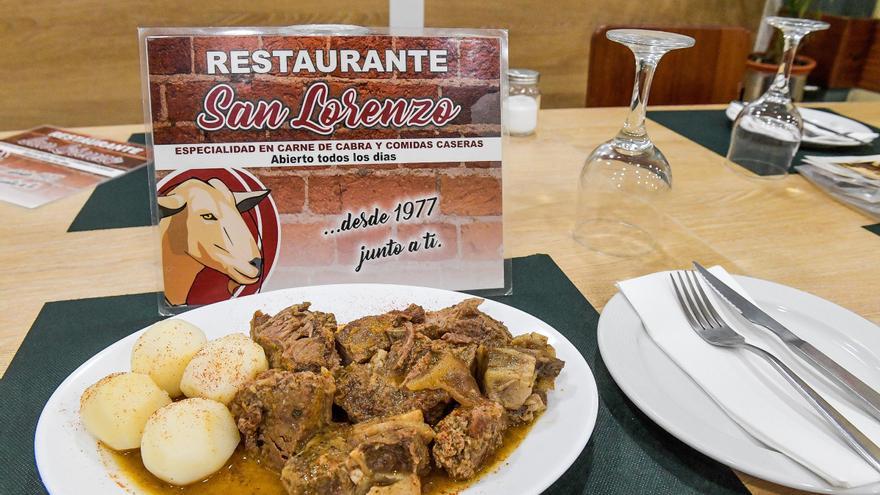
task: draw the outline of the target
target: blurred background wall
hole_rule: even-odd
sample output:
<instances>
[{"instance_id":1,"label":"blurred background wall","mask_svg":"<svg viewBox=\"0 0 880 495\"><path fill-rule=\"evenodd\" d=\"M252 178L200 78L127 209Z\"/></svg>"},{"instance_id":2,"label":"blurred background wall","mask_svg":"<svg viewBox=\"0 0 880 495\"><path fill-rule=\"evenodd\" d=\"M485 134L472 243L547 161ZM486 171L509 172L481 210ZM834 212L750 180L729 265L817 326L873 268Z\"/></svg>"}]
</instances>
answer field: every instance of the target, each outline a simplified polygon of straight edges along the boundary
<instances>
[{"instance_id":1,"label":"blurred background wall","mask_svg":"<svg viewBox=\"0 0 880 495\"><path fill-rule=\"evenodd\" d=\"M0 0L0 129L17 129L46 123L67 126L97 125L140 122L142 118L136 26L215 26L282 25L309 23L347 23L374 26L388 26L388 0L252 0L245 2L234 0L110 0L32 0L26 1ZM541 70L545 108L584 105L590 35L599 25L612 24L687 26L713 24L740 26L756 31L766 0L424 0L425 25L429 27L496 27L509 29L511 65ZM876 0L851 0L867 4L872 11Z\"/></svg>"},{"instance_id":2,"label":"blurred background wall","mask_svg":"<svg viewBox=\"0 0 880 495\"><path fill-rule=\"evenodd\" d=\"M425 26L508 27L511 66L534 68L541 72L542 106L546 108L583 106L585 101L590 36L599 25L608 24L687 26L713 24L741 26L754 31L759 24L765 0L564 0L544 1L514 0L426 0L425 13Z\"/></svg>"}]
</instances>

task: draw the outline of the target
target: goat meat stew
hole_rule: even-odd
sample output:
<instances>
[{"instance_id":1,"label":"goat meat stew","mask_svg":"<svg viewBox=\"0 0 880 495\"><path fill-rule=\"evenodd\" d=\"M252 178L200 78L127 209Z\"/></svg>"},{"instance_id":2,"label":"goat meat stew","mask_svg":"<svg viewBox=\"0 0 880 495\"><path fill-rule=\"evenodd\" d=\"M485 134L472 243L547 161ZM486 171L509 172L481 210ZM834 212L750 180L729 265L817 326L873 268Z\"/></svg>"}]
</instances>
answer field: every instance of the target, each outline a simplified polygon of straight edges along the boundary
<instances>
[{"instance_id":1,"label":"goat meat stew","mask_svg":"<svg viewBox=\"0 0 880 495\"><path fill-rule=\"evenodd\" d=\"M564 365L542 334L530 333L513 337L504 324L477 309L483 300L474 298L434 312L416 305L379 315L367 316L339 326L333 314L310 310L309 302L293 305L271 316L258 311L251 321L251 337L265 350L270 367L240 389L229 406L243 440L226 466L206 480L179 488L162 482L147 472L135 451L120 453L105 449L105 458L117 466L123 478L132 481L139 491L158 494L224 493L228 495L275 494L411 495L456 493L501 464L525 437L537 417L546 409L548 395Z\"/></svg>"}]
</instances>

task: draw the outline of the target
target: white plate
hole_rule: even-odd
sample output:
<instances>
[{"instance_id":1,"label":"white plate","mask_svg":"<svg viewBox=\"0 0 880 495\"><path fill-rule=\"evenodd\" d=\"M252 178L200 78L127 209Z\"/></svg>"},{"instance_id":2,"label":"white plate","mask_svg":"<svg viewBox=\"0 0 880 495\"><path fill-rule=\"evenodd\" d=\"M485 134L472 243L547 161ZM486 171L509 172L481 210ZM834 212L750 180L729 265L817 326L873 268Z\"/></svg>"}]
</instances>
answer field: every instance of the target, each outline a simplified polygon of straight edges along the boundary
<instances>
[{"instance_id":1,"label":"white plate","mask_svg":"<svg viewBox=\"0 0 880 495\"><path fill-rule=\"evenodd\" d=\"M601 355L612 377L628 397L653 420L674 436L704 454L736 470L782 485L814 492L838 494L880 494L880 485L850 489L836 489L786 456L768 448L749 435L728 417L650 338L635 311L623 295L618 292L602 311L598 327L598 342ZM848 368L858 371L874 387L880 386L880 360L868 349L880 349L880 334L874 324L843 308L816 296L782 285L749 277L735 276L737 280L765 311L805 339L824 350Z\"/></svg>"},{"instance_id":2,"label":"white plate","mask_svg":"<svg viewBox=\"0 0 880 495\"><path fill-rule=\"evenodd\" d=\"M870 136L876 137L872 129L859 122L837 114L809 108L798 106L798 110L804 119L817 122L826 127L838 132L852 134L858 137L863 134L866 140L873 141ZM802 141L803 145L814 148L858 147L864 144L834 135L805 123L805 131ZM734 121L743 107L742 103L734 101L730 103L725 112L729 120Z\"/></svg>"},{"instance_id":3,"label":"white plate","mask_svg":"<svg viewBox=\"0 0 880 495\"><path fill-rule=\"evenodd\" d=\"M598 395L593 375L581 354L566 338L543 321L514 308L487 299L479 309L506 324L513 334L536 332L546 335L565 365L548 400L548 408L525 439L501 467L466 490L466 494L539 494L564 473L585 447L595 424L598 407ZM61 384L44 407L36 430L35 441L36 462L43 482L51 495L75 494L114 495L126 493L109 476L100 458L95 440L82 428L78 413L80 396L87 387L109 373L129 370L130 351L140 331L106 348L82 365ZM354 284L305 287L265 293L210 305L176 316L202 328L210 339L237 332L248 333L251 316L257 309L272 314L294 303L311 300L313 309L335 313L338 322L347 322L362 316L405 307L409 303L417 303L428 309L437 309L454 304L470 296L460 293L436 289L391 285Z\"/></svg>"}]
</instances>

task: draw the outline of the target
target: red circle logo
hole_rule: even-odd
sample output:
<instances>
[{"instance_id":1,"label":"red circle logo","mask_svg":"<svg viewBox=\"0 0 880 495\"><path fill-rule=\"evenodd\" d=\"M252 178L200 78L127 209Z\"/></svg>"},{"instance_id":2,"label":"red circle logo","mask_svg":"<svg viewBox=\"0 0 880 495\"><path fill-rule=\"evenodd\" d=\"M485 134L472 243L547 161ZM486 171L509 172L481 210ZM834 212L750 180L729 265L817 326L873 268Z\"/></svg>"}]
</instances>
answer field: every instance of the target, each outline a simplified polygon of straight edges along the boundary
<instances>
[{"instance_id":1,"label":"red circle logo","mask_svg":"<svg viewBox=\"0 0 880 495\"><path fill-rule=\"evenodd\" d=\"M259 292L277 262L280 234L280 223L276 206L270 192L255 176L242 169L192 169L172 172L157 183L157 200L159 211L165 293L166 300L173 305L203 305L252 294Z\"/></svg>"}]
</instances>

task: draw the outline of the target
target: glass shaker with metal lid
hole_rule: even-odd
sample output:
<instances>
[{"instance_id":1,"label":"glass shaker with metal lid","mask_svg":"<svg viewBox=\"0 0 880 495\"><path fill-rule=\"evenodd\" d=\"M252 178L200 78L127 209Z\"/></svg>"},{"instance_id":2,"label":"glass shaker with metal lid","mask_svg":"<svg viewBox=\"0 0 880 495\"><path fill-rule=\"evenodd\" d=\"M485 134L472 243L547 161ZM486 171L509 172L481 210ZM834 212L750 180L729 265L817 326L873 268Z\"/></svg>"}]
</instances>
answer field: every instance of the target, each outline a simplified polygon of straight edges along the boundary
<instances>
[{"instance_id":1,"label":"glass shaker with metal lid","mask_svg":"<svg viewBox=\"0 0 880 495\"><path fill-rule=\"evenodd\" d=\"M507 128L510 136L525 136L533 134L537 126L537 117L541 96L538 84L540 75L538 71L527 69L508 69L509 93L505 101L505 106L507 113Z\"/></svg>"}]
</instances>

